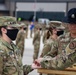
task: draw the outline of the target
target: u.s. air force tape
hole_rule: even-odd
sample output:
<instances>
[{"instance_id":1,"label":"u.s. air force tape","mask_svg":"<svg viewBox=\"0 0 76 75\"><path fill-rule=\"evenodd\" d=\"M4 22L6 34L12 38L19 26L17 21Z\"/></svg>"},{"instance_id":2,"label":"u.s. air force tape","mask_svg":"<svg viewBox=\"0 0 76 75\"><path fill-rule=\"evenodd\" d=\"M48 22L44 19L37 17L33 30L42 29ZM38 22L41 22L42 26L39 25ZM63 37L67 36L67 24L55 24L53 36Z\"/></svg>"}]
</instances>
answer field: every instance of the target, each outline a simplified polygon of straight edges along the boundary
<instances>
[{"instance_id":1,"label":"u.s. air force tape","mask_svg":"<svg viewBox=\"0 0 76 75\"><path fill-rule=\"evenodd\" d=\"M69 48L72 49L76 48L76 41L74 41L69 44Z\"/></svg>"}]
</instances>

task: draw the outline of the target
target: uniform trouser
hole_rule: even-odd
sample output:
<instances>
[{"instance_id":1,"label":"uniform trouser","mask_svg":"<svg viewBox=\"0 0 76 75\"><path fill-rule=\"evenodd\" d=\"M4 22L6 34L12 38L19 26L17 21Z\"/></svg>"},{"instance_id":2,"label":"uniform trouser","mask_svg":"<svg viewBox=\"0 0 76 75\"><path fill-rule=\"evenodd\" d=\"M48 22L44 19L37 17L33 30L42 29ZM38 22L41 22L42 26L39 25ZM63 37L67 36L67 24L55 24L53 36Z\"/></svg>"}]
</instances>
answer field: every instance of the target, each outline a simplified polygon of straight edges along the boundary
<instances>
[{"instance_id":1,"label":"uniform trouser","mask_svg":"<svg viewBox=\"0 0 76 75\"><path fill-rule=\"evenodd\" d=\"M34 50L33 61L38 58L39 51L40 45L41 44L36 44L38 45L34 45Z\"/></svg>"},{"instance_id":2,"label":"uniform trouser","mask_svg":"<svg viewBox=\"0 0 76 75\"><path fill-rule=\"evenodd\" d=\"M21 51L21 57L23 57L24 49L24 43L22 46L21 44L19 45L18 46Z\"/></svg>"}]
</instances>

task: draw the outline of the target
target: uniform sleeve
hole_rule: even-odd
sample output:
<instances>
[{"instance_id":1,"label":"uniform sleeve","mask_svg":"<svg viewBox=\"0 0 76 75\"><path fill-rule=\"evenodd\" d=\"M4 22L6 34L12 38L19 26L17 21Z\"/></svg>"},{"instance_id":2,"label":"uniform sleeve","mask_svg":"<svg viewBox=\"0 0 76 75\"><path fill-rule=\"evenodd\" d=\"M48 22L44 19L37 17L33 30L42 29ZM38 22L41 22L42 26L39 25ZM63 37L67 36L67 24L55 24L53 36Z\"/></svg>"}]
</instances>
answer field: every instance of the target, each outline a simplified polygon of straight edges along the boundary
<instances>
[{"instance_id":1,"label":"uniform sleeve","mask_svg":"<svg viewBox=\"0 0 76 75\"><path fill-rule=\"evenodd\" d=\"M3 71L3 67L4 61L3 63L4 58L3 60L4 56L4 53L1 49L0 51L0 75L2 75Z\"/></svg>"},{"instance_id":2,"label":"uniform sleeve","mask_svg":"<svg viewBox=\"0 0 76 75\"><path fill-rule=\"evenodd\" d=\"M48 56L54 57L58 55L58 49L59 45L58 40L57 42L53 42L51 45L51 48L50 51L45 55Z\"/></svg>"},{"instance_id":3,"label":"uniform sleeve","mask_svg":"<svg viewBox=\"0 0 76 75\"><path fill-rule=\"evenodd\" d=\"M76 39L74 40L68 44L66 48L65 49L66 52L64 53L62 53L53 58L45 58L40 62L41 66L41 67L45 68L54 69L60 69L58 70L64 69L71 66L75 63L76 63Z\"/></svg>"},{"instance_id":4,"label":"uniform sleeve","mask_svg":"<svg viewBox=\"0 0 76 75\"><path fill-rule=\"evenodd\" d=\"M25 75L26 75L32 71L34 70L31 68L31 65L25 65L23 66L24 74Z\"/></svg>"},{"instance_id":5,"label":"uniform sleeve","mask_svg":"<svg viewBox=\"0 0 76 75\"><path fill-rule=\"evenodd\" d=\"M41 57L45 56L51 49L51 45L48 44L50 43L45 43L40 56Z\"/></svg>"}]
</instances>

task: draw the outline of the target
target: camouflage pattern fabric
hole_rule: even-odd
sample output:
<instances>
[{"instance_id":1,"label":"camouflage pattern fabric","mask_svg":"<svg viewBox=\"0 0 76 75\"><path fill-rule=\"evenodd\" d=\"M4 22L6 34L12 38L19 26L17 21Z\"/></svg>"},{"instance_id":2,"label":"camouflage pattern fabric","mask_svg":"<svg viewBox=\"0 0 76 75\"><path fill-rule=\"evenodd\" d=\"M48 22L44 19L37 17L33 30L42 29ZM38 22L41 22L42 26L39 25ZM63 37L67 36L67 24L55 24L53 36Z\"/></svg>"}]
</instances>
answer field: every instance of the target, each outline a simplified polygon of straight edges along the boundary
<instances>
[{"instance_id":1,"label":"camouflage pattern fabric","mask_svg":"<svg viewBox=\"0 0 76 75\"><path fill-rule=\"evenodd\" d=\"M22 75L23 75L23 71L22 68L23 68L20 55L20 51L17 49L13 43L10 44L5 41L2 39L0 39L0 66L1 64L0 69L0 75L18 75L20 73ZM14 50L14 51L13 52L13 50ZM15 54L14 55L14 53L15 53ZM16 54L18 55L15 55ZM17 65L17 63L18 63L18 64Z\"/></svg>"},{"instance_id":2,"label":"camouflage pattern fabric","mask_svg":"<svg viewBox=\"0 0 76 75\"><path fill-rule=\"evenodd\" d=\"M47 39L47 34L48 30L45 30L44 33L42 43L43 41L43 45Z\"/></svg>"},{"instance_id":3,"label":"camouflage pattern fabric","mask_svg":"<svg viewBox=\"0 0 76 75\"><path fill-rule=\"evenodd\" d=\"M20 26L17 22L15 17L9 16L1 16L0 19L0 26L8 26L15 27L19 27Z\"/></svg>"},{"instance_id":4,"label":"camouflage pattern fabric","mask_svg":"<svg viewBox=\"0 0 76 75\"><path fill-rule=\"evenodd\" d=\"M34 35L33 41L34 49L33 60L37 59L38 57L40 45L40 31L37 30Z\"/></svg>"},{"instance_id":5,"label":"camouflage pattern fabric","mask_svg":"<svg viewBox=\"0 0 76 75\"><path fill-rule=\"evenodd\" d=\"M41 57L48 56L48 55L52 57L55 57L58 53L59 41L57 38L56 40L51 37L45 42L41 55L39 56Z\"/></svg>"},{"instance_id":6,"label":"camouflage pattern fabric","mask_svg":"<svg viewBox=\"0 0 76 75\"><path fill-rule=\"evenodd\" d=\"M65 52L65 49L69 42L73 40L74 38L71 37L69 32L67 32L67 33L58 37L60 41L60 47L57 49L59 49L59 53L61 53L61 51Z\"/></svg>"},{"instance_id":7,"label":"camouflage pattern fabric","mask_svg":"<svg viewBox=\"0 0 76 75\"><path fill-rule=\"evenodd\" d=\"M65 49L65 53L62 52L62 53L53 58L49 57L51 58L47 57L46 57L41 61L41 65L43 68L56 69L58 70L59 68L59 70L64 69L71 66L75 63L76 63L76 38L74 39L69 43Z\"/></svg>"},{"instance_id":8,"label":"camouflage pattern fabric","mask_svg":"<svg viewBox=\"0 0 76 75\"><path fill-rule=\"evenodd\" d=\"M16 40L16 44L19 48L21 51L21 55L23 58L24 46L25 38L25 34L24 30L20 30L17 35Z\"/></svg>"},{"instance_id":9,"label":"camouflage pattern fabric","mask_svg":"<svg viewBox=\"0 0 76 75\"><path fill-rule=\"evenodd\" d=\"M9 43L3 39L3 37L1 34L0 43L0 75L24 75L24 71L26 74L29 73L31 71L32 71L31 65L26 65L29 67L23 67L22 62L21 51L20 50L13 42ZM1 21L0 19L0 24L1 28L3 26L18 27L20 26L20 25L16 23L16 18L9 16L2 16L4 17L0 17Z\"/></svg>"},{"instance_id":10,"label":"camouflage pattern fabric","mask_svg":"<svg viewBox=\"0 0 76 75\"><path fill-rule=\"evenodd\" d=\"M25 65L23 66L24 74L25 75L26 75L30 72L34 70L31 68L31 65Z\"/></svg>"},{"instance_id":11,"label":"camouflage pattern fabric","mask_svg":"<svg viewBox=\"0 0 76 75\"><path fill-rule=\"evenodd\" d=\"M24 75L24 74L25 71L26 74L30 72L31 70L32 72L32 69L30 65L27 65L28 67L23 67L22 62L21 53L21 52L16 46L15 44L14 46L14 43L9 44L9 43L5 41L1 38L0 39L0 75ZM23 72L23 68L24 68L24 71L24 72ZM29 69L28 70L28 68L29 68Z\"/></svg>"}]
</instances>

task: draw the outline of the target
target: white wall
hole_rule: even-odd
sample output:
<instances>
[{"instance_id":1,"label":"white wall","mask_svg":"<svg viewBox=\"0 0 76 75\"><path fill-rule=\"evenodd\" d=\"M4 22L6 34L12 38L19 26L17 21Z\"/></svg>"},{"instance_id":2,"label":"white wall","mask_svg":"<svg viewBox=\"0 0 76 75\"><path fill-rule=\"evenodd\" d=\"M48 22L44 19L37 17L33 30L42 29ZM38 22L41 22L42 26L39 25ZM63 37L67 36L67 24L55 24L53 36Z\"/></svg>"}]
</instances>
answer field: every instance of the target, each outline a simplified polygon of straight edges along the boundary
<instances>
[{"instance_id":1,"label":"white wall","mask_svg":"<svg viewBox=\"0 0 76 75\"><path fill-rule=\"evenodd\" d=\"M68 6L68 10L72 8L76 8L76 3L69 3Z\"/></svg>"},{"instance_id":2,"label":"white wall","mask_svg":"<svg viewBox=\"0 0 76 75\"><path fill-rule=\"evenodd\" d=\"M54 11L58 12L57 11L59 12L64 12L62 11L66 12L66 3L35 3L37 4L33 3L27 3L19 2L21 3L18 2L16 3L17 11L49 11L47 12Z\"/></svg>"}]
</instances>

